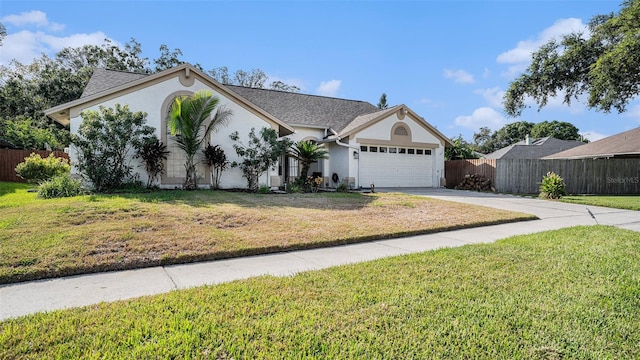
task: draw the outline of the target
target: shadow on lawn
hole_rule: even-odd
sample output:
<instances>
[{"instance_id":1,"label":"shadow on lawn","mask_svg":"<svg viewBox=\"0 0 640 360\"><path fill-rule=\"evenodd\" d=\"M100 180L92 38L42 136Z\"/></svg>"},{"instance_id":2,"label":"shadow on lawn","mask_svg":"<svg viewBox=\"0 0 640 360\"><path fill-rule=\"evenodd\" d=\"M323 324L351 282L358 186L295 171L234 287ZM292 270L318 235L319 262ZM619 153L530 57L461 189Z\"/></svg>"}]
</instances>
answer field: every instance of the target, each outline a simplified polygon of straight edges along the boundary
<instances>
[{"instance_id":1,"label":"shadow on lawn","mask_svg":"<svg viewBox=\"0 0 640 360\"><path fill-rule=\"evenodd\" d=\"M26 183L10 182L0 182L0 196L2 196L20 191L28 190L29 189L33 187L32 185Z\"/></svg>"},{"instance_id":2,"label":"shadow on lawn","mask_svg":"<svg viewBox=\"0 0 640 360\"><path fill-rule=\"evenodd\" d=\"M374 196L367 196L356 193L317 193L295 194L263 194L218 190L197 190L193 191L177 190L158 190L153 192L143 193L128 193L112 195L147 203L186 205L196 207L208 207L218 205L230 204L243 207L256 208L289 207L297 208L331 210L357 210L365 207L376 199Z\"/></svg>"}]
</instances>

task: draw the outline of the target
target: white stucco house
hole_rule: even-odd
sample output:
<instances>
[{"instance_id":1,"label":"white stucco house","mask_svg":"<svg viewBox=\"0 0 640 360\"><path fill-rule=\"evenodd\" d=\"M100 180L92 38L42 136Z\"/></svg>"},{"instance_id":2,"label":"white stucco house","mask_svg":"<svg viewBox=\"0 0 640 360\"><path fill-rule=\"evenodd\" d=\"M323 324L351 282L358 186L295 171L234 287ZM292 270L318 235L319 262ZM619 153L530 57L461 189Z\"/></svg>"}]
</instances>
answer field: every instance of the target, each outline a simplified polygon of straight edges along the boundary
<instances>
[{"instance_id":1,"label":"white stucco house","mask_svg":"<svg viewBox=\"0 0 640 360\"><path fill-rule=\"evenodd\" d=\"M404 104L381 110L367 102L221 84L190 64L184 64L172 69L149 75L101 69L96 69L80 99L48 109L45 113L62 124L69 124L72 133L76 133L82 120L81 112L85 110L97 110L100 106L111 107L118 103L128 105L131 111L147 112L147 124L156 128L156 135L167 145L170 152L163 175L158 185L163 188L180 187L184 180L184 155L176 146L167 130L166 115L171 102L176 96L192 94L201 89L209 90L220 99L220 104L234 112L228 125L211 135L210 143L221 145L230 161L238 160L229 135L237 130L245 144L251 128L269 127L295 141L312 140L325 145L329 152L329 158L312 165L310 172L323 177L325 186L334 187L341 181L352 187L369 187L372 183L377 187L438 187L444 184L444 148L452 145L450 140ZM259 183L278 187L297 176L300 168L296 160L285 156L279 162L278 166L260 179ZM220 186L224 188L246 188L246 182L239 168L232 168L222 174ZM211 170L202 164L198 166L199 185L211 185ZM146 173L143 167L136 167L141 179L146 182ZM72 165L76 156L72 147L70 153Z\"/></svg>"}]
</instances>

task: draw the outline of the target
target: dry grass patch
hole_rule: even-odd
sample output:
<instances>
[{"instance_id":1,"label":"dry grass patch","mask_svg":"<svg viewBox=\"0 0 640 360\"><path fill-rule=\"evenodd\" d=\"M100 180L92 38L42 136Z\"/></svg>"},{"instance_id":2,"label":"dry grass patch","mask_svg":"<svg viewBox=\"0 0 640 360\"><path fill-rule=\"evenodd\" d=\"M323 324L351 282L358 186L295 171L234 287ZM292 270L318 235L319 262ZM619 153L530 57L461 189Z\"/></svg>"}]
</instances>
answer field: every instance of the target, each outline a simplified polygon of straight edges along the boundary
<instances>
[{"instance_id":1,"label":"dry grass patch","mask_svg":"<svg viewBox=\"0 0 640 360\"><path fill-rule=\"evenodd\" d=\"M531 219L528 215L402 194L315 194L269 195L204 191L189 192L177 191L160 191L146 194L94 195L63 199L22 201L16 206L0 202L0 283L5 283L73 274L212 259L339 244L486 224ZM25 191L23 197L35 196Z\"/></svg>"}]
</instances>

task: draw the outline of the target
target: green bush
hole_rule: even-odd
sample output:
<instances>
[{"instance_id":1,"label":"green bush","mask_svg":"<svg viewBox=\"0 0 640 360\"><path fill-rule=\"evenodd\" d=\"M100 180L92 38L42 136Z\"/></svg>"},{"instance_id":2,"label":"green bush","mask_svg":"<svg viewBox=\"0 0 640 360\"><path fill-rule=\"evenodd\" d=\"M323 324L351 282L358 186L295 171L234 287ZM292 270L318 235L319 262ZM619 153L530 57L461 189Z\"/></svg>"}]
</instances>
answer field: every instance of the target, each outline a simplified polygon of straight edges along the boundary
<instances>
[{"instance_id":1,"label":"green bush","mask_svg":"<svg viewBox=\"0 0 640 360\"><path fill-rule=\"evenodd\" d=\"M271 193L270 187L265 184L264 184L260 186L258 190L258 193L263 194L267 194Z\"/></svg>"},{"instance_id":2,"label":"green bush","mask_svg":"<svg viewBox=\"0 0 640 360\"><path fill-rule=\"evenodd\" d=\"M40 184L38 191L38 197L45 199L64 197L70 197L84 194L84 191L80 181L70 177L70 174L63 174L54 177L51 179Z\"/></svg>"},{"instance_id":3,"label":"green bush","mask_svg":"<svg viewBox=\"0 0 640 360\"><path fill-rule=\"evenodd\" d=\"M336 191L339 192L346 192L348 191L348 187L347 187L346 183L342 182L337 186Z\"/></svg>"},{"instance_id":4,"label":"green bush","mask_svg":"<svg viewBox=\"0 0 640 360\"><path fill-rule=\"evenodd\" d=\"M547 199L559 199L566 194L565 184L563 178L553 172L548 172L543 178L542 182L539 183L540 187L540 192L539 197Z\"/></svg>"},{"instance_id":5,"label":"green bush","mask_svg":"<svg viewBox=\"0 0 640 360\"><path fill-rule=\"evenodd\" d=\"M55 157L52 152L48 157L42 158L38 153L31 153L29 157L25 158L25 161L17 165L15 169L18 176L33 184L38 184L51 179L56 176L71 172L70 171L70 166L67 159Z\"/></svg>"}]
</instances>

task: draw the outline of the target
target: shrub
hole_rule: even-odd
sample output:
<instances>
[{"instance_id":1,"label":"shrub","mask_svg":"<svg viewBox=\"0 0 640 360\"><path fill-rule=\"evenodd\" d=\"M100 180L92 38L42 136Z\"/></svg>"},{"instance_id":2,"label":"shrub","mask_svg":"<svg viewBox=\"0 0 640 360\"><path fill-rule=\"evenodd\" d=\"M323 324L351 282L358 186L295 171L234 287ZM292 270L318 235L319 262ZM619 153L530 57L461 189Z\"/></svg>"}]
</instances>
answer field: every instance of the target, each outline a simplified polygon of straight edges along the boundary
<instances>
[{"instance_id":1,"label":"shrub","mask_svg":"<svg viewBox=\"0 0 640 360\"><path fill-rule=\"evenodd\" d=\"M346 183L343 182L339 184L336 189L337 192L347 192L348 188L346 184Z\"/></svg>"},{"instance_id":2,"label":"shrub","mask_svg":"<svg viewBox=\"0 0 640 360\"><path fill-rule=\"evenodd\" d=\"M145 165L145 169L148 175L147 188L151 188L156 178L164 172L164 160L166 160L169 153L167 150L166 145L154 136L150 136L152 137L145 139L141 147L137 149L136 156L137 157L142 159Z\"/></svg>"},{"instance_id":3,"label":"shrub","mask_svg":"<svg viewBox=\"0 0 640 360\"><path fill-rule=\"evenodd\" d=\"M566 195L565 184L563 178L553 172L549 172L543 177L542 182L539 183L540 187L540 192L539 197L547 199L558 199Z\"/></svg>"},{"instance_id":4,"label":"shrub","mask_svg":"<svg viewBox=\"0 0 640 360\"><path fill-rule=\"evenodd\" d=\"M113 191L133 179L133 169L131 165L132 155L154 134L154 128L146 125L146 113L140 112L131 112L127 105L115 104L114 108L100 107L99 111L85 111L81 113L83 120L78 129L78 134L71 135L73 142L78 151L78 168L85 179L89 180L94 189L99 192Z\"/></svg>"},{"instance_id":5,"label":"shrub","mask_svg":"<svg viewBox=\"0 0 640 360\"><path fill-rule=\"evenodd\" d=\"M213 189L219 189L219 185L222 172L228 168L230 164L223 149L218 145L213 146L209 144L203 151L205 156L205 160L206 164L212 168L213 184Z\"/></svg>"},{"instance_id":6,"label":"shrub","mask_svg":"<svg viewBox=\"0 0 640 360\"><path fill-rule=\"evenodd\" d=\"M271 193L271 191L269 187L265 184L264 184L260 186L258 190L258 193L263 194L267 194Z\"/></svg>"},{"instance_id":7,"label":"shrub","mask_svg":"<svg viewBox=\"0 0 640 360\"><path fill-rule=\"evenodd\" d=\"M67 173L53 177L49 180L42 183L38 189L38 197L45 199L76 196L81 195L84 193L80 180L73 179Z\"/></svg>"},{"instance_id":8,"label":"shrub","mask_svg":"<svg viewBox=\"0 0 640 360\"><path fill-rule=\"evenodd\" d=\"M25 161L17 165L15 169L18 176L28 181L29 183L36 184L49 180L55 176L61 175L70 172L70 166L67 159L55 157L53 153L43 159L39 154L31 153L29 157L25 158Z\"/></svg>"}]
</instances>

